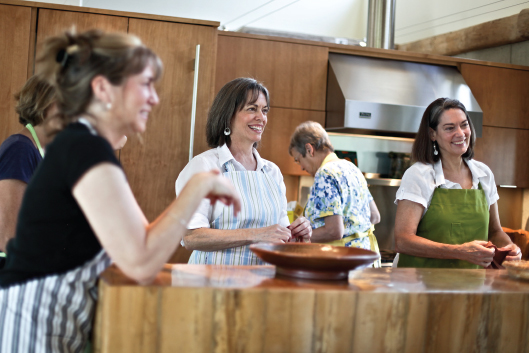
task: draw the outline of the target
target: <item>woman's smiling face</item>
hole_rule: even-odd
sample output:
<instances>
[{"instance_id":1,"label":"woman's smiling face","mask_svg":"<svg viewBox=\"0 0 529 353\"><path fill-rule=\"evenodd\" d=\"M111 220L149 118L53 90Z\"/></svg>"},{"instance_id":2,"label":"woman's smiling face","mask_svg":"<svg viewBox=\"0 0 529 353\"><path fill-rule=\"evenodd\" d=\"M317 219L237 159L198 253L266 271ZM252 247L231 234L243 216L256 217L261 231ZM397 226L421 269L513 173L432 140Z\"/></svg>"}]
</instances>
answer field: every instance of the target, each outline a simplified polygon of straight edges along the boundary
<instances>
[{"instance_id":1,"label":"woman's smiling face","mask_svg":"<svg viewBox=\"0 0 529 353\"><path fill-rule=\"evenodd\" d=\"M432 142L436 140L441 156L455 155L460 156L466 152L469 146L471 134L470 126L467 118L465 114L462 110L455 108L444 111L439 119L439 123L436 130L430 129Z\"/></svg>"},{"instance_id":2,"label":"woman's smiling face","mask_svg":"<svg viewBox=\"0 0 529 353\"><path fill-rule=\"evenodd\" d=\"M250 143L252 144L261 140L261 137L267 123L267 116L269 109L266 98L262 92L260 92L256 102L247 102L241 110L235 113L235 116L232 121L231 128L232 132L230 137L232 142L243 143Z\"/></svg>"}]
</instances>

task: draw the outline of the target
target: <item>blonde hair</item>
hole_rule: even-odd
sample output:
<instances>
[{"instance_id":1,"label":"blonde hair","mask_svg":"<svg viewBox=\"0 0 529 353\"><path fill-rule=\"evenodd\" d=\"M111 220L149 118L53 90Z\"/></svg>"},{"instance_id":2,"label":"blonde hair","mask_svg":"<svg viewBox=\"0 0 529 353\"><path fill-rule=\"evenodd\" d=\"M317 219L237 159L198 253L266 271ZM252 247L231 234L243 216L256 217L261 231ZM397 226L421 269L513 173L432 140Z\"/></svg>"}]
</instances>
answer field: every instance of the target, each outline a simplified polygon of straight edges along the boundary
<instances>
[{"instance_id":1,"label":"blonde hair","mask_svg":"<svg viewBox=\"0 0 529 353\"><path fill-rule=\"evenodd\" d=\"M41 124L44 120L49 109L56 100L56 93L54 88L43 78L37 75L34 75L26 82L21 90L14 96L17 103L15 108L16 112L19 116L19 122L25 126L29 123L35 126Z\"/></svg>"},{"instance_id":2,"label":"blonde hair","mask_svg":"<svg viewBox=\"0 0 529 353\"><path fill-rule=\"evenodd\" d=\"M326 131L324 129L318 122L308 121L299 125L295 130L291 138L289 149L289 154L292 155L292 149L296 149L304 158L306 155L306 144L308 143L312 145L316 151L320 151L327 150L334 153L334 149Z\"/></svg>"},{"instance_id":3,"label":"blonde hair","mask_svg":"<svg viewBox=\"0 0 529 353\"><path fill-rule=\"evenodd\" d=\"M104 76L112 85L121 85L130 76L141 73L148 65L152 65L156 80L161 76L162 64L158 56L151 50L142 44L141 40L137 37L126 33L106 33L100 30L91 30L77 34L72 30L60 35L48 38L43 45L41 53L37 60L39 73L48 79L56 88L58 105L64 127L74 118L85 113L93 98L91 83L96 76Z\"/></svg>"}]
</instances>

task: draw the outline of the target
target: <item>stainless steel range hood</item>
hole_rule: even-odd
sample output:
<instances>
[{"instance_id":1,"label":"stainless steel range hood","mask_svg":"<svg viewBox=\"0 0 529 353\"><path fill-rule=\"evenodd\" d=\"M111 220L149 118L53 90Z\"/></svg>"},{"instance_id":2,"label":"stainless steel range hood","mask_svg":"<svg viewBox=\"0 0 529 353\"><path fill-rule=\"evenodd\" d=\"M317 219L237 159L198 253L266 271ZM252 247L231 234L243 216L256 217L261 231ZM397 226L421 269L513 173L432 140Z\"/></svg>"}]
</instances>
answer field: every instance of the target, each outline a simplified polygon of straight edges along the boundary
<instances>
[{"instance_id":1,"label":"stainless steel range hood","mask_svg":"<svg viewBox=\"0 0 529 353\"><path fill-rule=\"evenodd\" d=\"M457 68L451 67L346 55L330 53L329 58L329 65L326 127L326 131L404 137L414 137L418 129L423 114L427 106L437 98L446 97L458 99L464 104L475 127L477 137L481 137L482 129L482 110Z\"/></svg>"}]
</instances>

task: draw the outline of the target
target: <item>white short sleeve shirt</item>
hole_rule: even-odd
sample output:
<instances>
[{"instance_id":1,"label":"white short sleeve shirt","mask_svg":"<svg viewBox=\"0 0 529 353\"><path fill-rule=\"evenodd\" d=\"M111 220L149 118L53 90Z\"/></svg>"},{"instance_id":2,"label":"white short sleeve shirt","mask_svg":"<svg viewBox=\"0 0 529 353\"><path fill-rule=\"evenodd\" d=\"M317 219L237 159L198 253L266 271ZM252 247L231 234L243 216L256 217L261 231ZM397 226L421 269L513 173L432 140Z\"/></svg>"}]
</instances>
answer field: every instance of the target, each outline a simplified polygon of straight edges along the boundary
<instances>
[{"instance_id":1,"label":"white short sleeve shirt","mask_svg":"<svg viewBox=\"0 0 529 353\"><path fill-rule=\"evenodd\" d=\"M412 165L405 173L402 179L401 185L397 191L395 203L398 204L398 200L409 200L420 204L425 207L423 217L430 205L435 188L438 187L449 189L462 189L461 185L445 179L440 159L438 162L432 165L418 162ZM489 167L483 163L473 160L465 160L472 174L472 189L477 189L480 182L485 194L489 207L495 203L499 198L493 174Z\"/></svg>"},{"instance_id":2,"label":"white short sleeve shirt","mask_svg":"<svg viewBox=\"0 0 529 353\"><path fill-rule=\"evenodd\" d=\"M176 180L175 187L177 197L185 185L191 178L195 174L217 168L223 172L222 167L226 162L231 161L234 166L236 171L246 171L243 165L235 160L231 152L226 144L225 145L207 151L193 158L181 172ZM271 162L261 158L255 147L253 153L257 163L256 171L264 170L269 175L279 184L283 196L280 222L279 224L286 227L289 223L286 207L287 207L286 190L282 175L278 166ZM213 207L208 200L204 199L191 219L188 225L188 229L206 228L210 228L210 224L220 215L222 209L222 205L219 201Z\"/></svg>"}]
</instances>

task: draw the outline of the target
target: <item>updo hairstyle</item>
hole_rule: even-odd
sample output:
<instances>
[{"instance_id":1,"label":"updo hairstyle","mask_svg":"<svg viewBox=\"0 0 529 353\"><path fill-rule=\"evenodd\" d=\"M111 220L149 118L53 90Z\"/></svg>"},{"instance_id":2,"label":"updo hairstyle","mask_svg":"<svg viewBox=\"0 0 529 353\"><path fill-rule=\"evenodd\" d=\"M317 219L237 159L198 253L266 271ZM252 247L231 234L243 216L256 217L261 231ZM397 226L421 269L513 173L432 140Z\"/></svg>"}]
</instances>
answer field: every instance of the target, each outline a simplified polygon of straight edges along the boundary
<instances>
[{"instance_id":1,"label":"updo hairstyle","mask_svg":"<svg viewBox=\"0 0 529 353\"><path fill-rule=\"evenodd\" d=\"M291 137L289 149L289 153L292 157L292 150L294 149L304 157L306 156L306 145L307 143L312 145L316 151L327 151L334 152L334 149L327 133L323 127L318 122L308 121L299 125L295 130Z\"/></svg>"},{"instance_id":2,"label":"updo hairstyle","mask_svg":"<svg viewBox=\"0 0 529 353\"><path fill-rule=\"evenodd\" d=\"M148 65L152 65L156 80L161 76L162 64L158 56L148 48L142 44L141 40L135 36L124 33L106 33L100 30L91 30L78 34L71 30L60 35L48 38L44 43L40 54L37 60L39 73L48 79L56 88L58 107L65 127L74 118L86 113L89 105L93 99L91 83L96 76L102 75L113 85L122 85L128 77L141 73Z\"/></svg>"},{"instance_id":3,"label":"updo hairstyle","mask_svg":"<svg viewBox=\"0 0 529 353\"><path fill-rule=\"evenodd\" d=\"M21 90L14 96L17 103L16 104L15 110L19 117L19 122L24 126L31 124L32 126L36 126L42 123L46 117L49 109L56 100L56 92L54 88L47 80L40 76L34 75L26 82Z\"/></svg>"}]
</instances>

